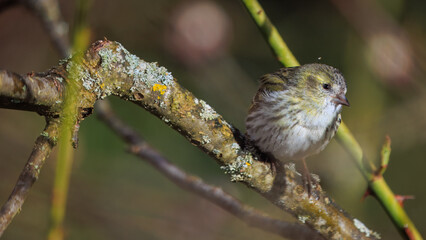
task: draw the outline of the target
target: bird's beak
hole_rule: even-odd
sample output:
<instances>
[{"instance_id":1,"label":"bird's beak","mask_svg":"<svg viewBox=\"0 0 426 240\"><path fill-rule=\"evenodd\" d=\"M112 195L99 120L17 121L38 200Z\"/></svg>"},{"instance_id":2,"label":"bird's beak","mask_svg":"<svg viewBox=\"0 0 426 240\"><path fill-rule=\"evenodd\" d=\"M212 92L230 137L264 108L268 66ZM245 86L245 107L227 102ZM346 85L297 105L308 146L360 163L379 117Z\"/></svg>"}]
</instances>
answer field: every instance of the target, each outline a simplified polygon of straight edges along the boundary
<instances>
[{"instance_id":1,"label":"bird's beak","mask_svg":"<svg viewBox=\"0 0 426 240\"><path fill-rule=\"evenodd\" d=\"M340 94L340 95L335 96L332 101L337 104L348 106L350 106L349 102L344 94Z\"/></svg>"}]
</instances>

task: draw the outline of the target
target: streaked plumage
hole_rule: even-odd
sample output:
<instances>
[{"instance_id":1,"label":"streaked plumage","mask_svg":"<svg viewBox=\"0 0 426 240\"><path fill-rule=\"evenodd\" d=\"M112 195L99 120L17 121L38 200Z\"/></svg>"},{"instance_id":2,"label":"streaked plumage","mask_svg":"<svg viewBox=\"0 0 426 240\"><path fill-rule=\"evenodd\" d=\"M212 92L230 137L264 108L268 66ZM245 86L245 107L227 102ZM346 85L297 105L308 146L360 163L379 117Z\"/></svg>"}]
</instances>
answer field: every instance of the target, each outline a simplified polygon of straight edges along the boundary
<instances>
[{"instance_id":1,"label":"streaked plumage","mask_svg":"<svg viewBox=\"0 0 426 240\"><path fill-rule=\"evenodd\" d=\"M308 64L299 67L283 68L273 74L267 74L260 79L260 86L254 98L246 120L247 135L263 152L272 154L276 159L283 161L303 159L324 149L334 135L341 121L340 113L342 105L350 105L346 99L346 84L342 75L336 68L323 64Z\"/></svg>"}]
</instances>

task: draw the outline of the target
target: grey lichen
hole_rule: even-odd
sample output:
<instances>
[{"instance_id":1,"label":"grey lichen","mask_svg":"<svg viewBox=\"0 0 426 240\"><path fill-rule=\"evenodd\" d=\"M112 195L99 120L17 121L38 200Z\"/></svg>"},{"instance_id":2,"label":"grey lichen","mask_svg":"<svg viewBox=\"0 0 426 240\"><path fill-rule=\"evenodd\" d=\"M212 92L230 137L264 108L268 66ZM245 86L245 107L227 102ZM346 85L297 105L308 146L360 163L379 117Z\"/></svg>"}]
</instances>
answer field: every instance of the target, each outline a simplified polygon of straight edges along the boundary
<instances>
[{"instance_id":1,"label":"grey lichen","mask_svg":"<svg viewBox=\"0 0 426 240\"><path fill-rule=\"evenodd\" d=\"M303 223L304 223L310 218L307 216L299 215L298 218L299 221Z\"/></svg>"},{"instance_id":2,"label":"grey lichen","mask_svg":"<svg viewBox=\"0 0 426 240\"><path fill-rule=\"evenodd\" d=\"M324 218L320 217L318 217L316 221L316 225L318 226L322 226L328 223L326 221Z\"/></svg>"},{"instance_id":3,"label":"grey lichen","mask_svg":"<svg viewBox=\"0 0 426 240\"><path fill-rule=\"evenodd\" d=\"M209 105L204 101L203 100L199 100L202 106L202 110L200 114L200 117L204 120L212 120L218 117L219 116L215 110Z\"/></svg>"},{"instance_id":4,"label":"grey lichen","mask_svg":"<svg viewBox=\"0 0 426 240\"><path fill-rule=\"evenodd\" d=\"M75 81L80 81L82 85L86 90L91 91L92 91L98 95L100 95L102 91L99 89L94 87L99 79L97 79L93 78L87 68L82 64L75 60L72 60L67 63L66 69L69 74L70 74L70 78L77 80Z\"/></svg>"},{"instance_id":5,"label":"grey lichen","mask_svg":"<svg viewBox=\"0 0 426 240\"><path fill-rule=\"evenodd\" d=\"M71 59L72 59L73 54L70 54L69 56L63 59L60 59L59 61L59 65L63 65L68 63L70 60Z\"/></svg>"},{"instance_id":6,"label":"grey lichen","mask_svg":"<svg viewBox=\"0 0 426 240\"><path fill-rule=\"evenodd\" d=\"M167 86L174 85L174 80L172 74L165 68L161 66L158 66L156 62L151 63L143 61L136 56L127 51L118 41L116 49L112 49L107 47L101 48L98 53L101 58L101 68L106 73L106 77L109 77L110 73L119 67L123 68L121 74L131 78L133 82L133 85L130 89L131 93L135 93L140 92L148 87L149 89L156 84L161 84ZM78 81L80 81L82 86L88 91L95 93L98 99L102 99L112 94L116 90L121 89L121 83L107 84L104 78L98 77L96 72L91 75L89 68L82 64L72 58L68 58L67 60L61 61L61 64L67 64L66 69L68 73L72 73L74 78Z\"/></svg>"},{"instance_id":7,"label":"grey lichen","mask_svg":"<svg viewBox=\"0 0 426 240\"><path fill-rule=\"evenodd\" d=\"M229 164L221 167L225 172L226 174L230 174L231 176L231 181L235 182L236 181L245 181L253 177L251 175L247 173L245 169L252 165L252 158L248 155L244 155L242 156L237 156L236 160Z\"/></svg>"},{"instance_id":8,"label":"grey lichen","mask_svg":"<svg viewBox=\"0 0 426 240\"><path fill-rule=\"evenodd\" d=\"M159 104L161 108L166 109L167 108L167 104L163 101L162 100Z\"/></svg>"},{"instance_id":9,"label":"grey lichen","mask_svg":"<svg viewBox=\"0 0 426 240\"><path fill-rule=\"evenodd\" d=\"M94 82L90 81L83 81L82 86L83 84L83 87L87 90L91 90L93 88Z\"/></svg>"},{"instance_id":10,"label":"grey lichen","mask_svg":"<svg viewBox=\"0 0 426 240\"><path fill-rule=\"evenodd\" d=\"M133 85L130 90L132 92L136 92L140 91L148 86L150 89L156 83L168 86L174 85L173 75L164 67L160 66L155 62L147 62L140 59L136 56L132 54L119 43L118 42L117 53L112 53L106 49L103 53L103 61L105 59L105 64L112 63L125 63L125 74L133 79ZM105 68L109 68L110 64Z\"/></svg>"},{"instance_id":11,"label":"grey lichen","mask_svg":"<svg viewBox=\"0 0 426 240\"><path fill-rule=\"evenodd\" d=\"M217 149L213 149L212 152L216 157L218 157L223 153L221 151Z\"/></svg>"},{"instance_id":12,"label":"grey lichen","mask_svg":"<svg viewBox=\"0 0 426 240\"><path fill-rule=\"evenodd\" d=\"M209 136L205 135L203 135L202 138L202 144L206 144L211 143L211 140Z\"/></svg>"},{"instance_id":13,"label":"grey lichen","mask_svg":"<svg viewBox=\"0 0 426 240\"><path fill-rule=\"evenodd\" d=\"M238 153L241 149L239 144L237 143L232 143L231 145L231 149L235 151L235 153Z\"/></svg>"},{"instance_id":14,"label":"grey lichen","mask_svg":"<svg viewBox=\"0 0 426 240\"><path fill-rule=\"evenodd\" d=\"M107 48L103 48L99 51L99 55L100 55L102 59L101 66L103 70L112 70L113 68L113 64L119 63L123 63L123 61L122 57L118 54L112 51L111 49Z\"/></svg>"},{"instance_id":15,"label":"grey lichen","mask_svg":"<svg viewBox=\"0 0 426 240\"><path fill-rule=\"evenodd\" d=\"M45 131L42 131L40 135L45 137L49 137L49 133Z\"/></svg>"},{"instance_id":16,"label":"grey lichen","mask_svg":"<svg viewBox=\"0 0 426 240\"><path fill-rule=\"evenodd\" d=\"M163 121L166 123L169 123L170 121L170 119L169 119L164 116L162 116L161 119Z\"/></svg>"},{"instance_id":17,"label":"grey lichen","mask_svg":"<svg viewBox=\"0 0 426 240\"><path fill-rule=\"evenodd\" d=\"M379 239L381 239L380 235L377 233L369 229L359 220L355 218L353 220L355 227L359 229L361 231L359 232L365 233L365 236L368 237L373 236Z\"/></svg>"},{"instance_id":18,"label":"grey lichen","mask_svg":"<svg viewBox=\"0 0 426 240\"><path fill-rule=\"evenodd\" d=\"M39 174L40 172L40 166L31 162L27 165L29 165L32 166L37 173Z\"/></svg>"}]
</instances>

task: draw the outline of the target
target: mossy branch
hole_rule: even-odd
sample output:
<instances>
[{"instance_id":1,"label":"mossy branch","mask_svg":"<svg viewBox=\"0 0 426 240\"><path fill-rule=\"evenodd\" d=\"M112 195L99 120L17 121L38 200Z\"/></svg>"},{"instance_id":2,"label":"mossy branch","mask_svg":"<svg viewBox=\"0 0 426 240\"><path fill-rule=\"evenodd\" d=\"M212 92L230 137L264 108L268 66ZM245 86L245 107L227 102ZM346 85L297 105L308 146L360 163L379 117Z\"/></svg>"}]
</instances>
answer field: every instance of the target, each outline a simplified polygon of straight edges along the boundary
<instances>
[{"instance_id":1,"label":"mossy branch","mask_svg":"<svg viewBox=\"0 0 426 240\"><path fill-rule=\"evenodd\" d=\"M142 60L130 53L120 43L104 40L94 43L84 55L75 55L74 58L82 57L80 61L70 59L45 74L46 78L50 79L54 76L59 76L64 78L59 89L67 88L66 73L72 69L76 69L78 82L82 87L77 99L78 108L81 113L78 119L83 120L85 113L90 113L95 101L113 95L134 103L146 109L187 138L191 143L200 148L215 159L230 176L233 181L240 181L253 189L276 205L310 226L328 239L376 239L375 235L359 221L350 217L340 208L317 186L310 198L298 181L297 174L289 164L283 171L272 172L269 164L259 161L256 156L252 153L243 136L221 116L206 103L178 84L170 73L163 67ZM25 102L15 103L17 108L22 104L28 104L27 109L36 111L38 102ZM54 93L47 102L52 103L62 100L62 96ZM57 109L53 103L51 111L44 111L50 115L55 115ZM12 107L9 102L0 101L0 107L5 106ZM4 79L0 79L0 86ZM29 77L20 77L25 79Z\"/></svg>"},{"instance_id":2,"label":"mossy branch","mask_svg":"<svg viewBox=\"0 0 426 240\"><path fill-rule=\"evenodd\" d=\"M172 163L153 148L133 129L116 116L109 105L108 101L100 101L95 105L98 118L102 121L117 135L125 142L129 145L130 152L151 165L172 182L180 187L197 195L215 204L254 228L258 228L285 238L304 240L319 240L324 238L315 231L300 223L291 223L274 219L242 203L230 195L220 188L207 184L201 179L187 173Z\"/></svg>"},{"instance_id":3,"label":"mossy branch","mask_svg":"<svg viewBox=\"0 0 426 240\"><path fill-rule=\"evenodd\" d=\"M347 126L342 122L336 134L336 138L352 157L355 163L367 181L371 190L387 212L398 229L405 238L410 239L423 239L413 223L409 218L400 204L397 204L397 198L392 192L381 174L375 174L375 167L371 162L367 161L360 146ZM282 64L287 67L298 66L298 62L286 45L284 41L268 18L264 10L257 0L241 0L255 21L274 53ZM390 154L383 156L388 158Z\"/></svg>"}]
</instances>

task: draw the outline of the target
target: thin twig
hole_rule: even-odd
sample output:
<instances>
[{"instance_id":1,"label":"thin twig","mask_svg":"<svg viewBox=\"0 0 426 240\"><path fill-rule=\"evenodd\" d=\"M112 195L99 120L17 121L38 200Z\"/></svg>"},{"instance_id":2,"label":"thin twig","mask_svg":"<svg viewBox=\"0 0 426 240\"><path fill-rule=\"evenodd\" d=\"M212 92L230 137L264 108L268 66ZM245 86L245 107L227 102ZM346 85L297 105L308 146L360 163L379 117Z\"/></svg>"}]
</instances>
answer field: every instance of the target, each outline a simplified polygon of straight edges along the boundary
<instances>
[{"instance_id":1,"label":"thin twig","mask_svg":"<svg viewBox=\"0 0 426 240\"><path fill-rule=\"evenodd\" d=\"M265 231L274 233L283 237L293 239L325 239L323 237L311 229L303 225L295 223L291 223L271 218L243 204L232 196L225 192L220 188L207 184L199 178L188 174L173 164L154 149L131 128L121 121L112 111L108 102L102 101L97 103L96 110L98 118L106 124L113 131L127 143L129 144L131 153L132 153L154 166L157 170L174 183L182 188L190 191L221 207L248 224L254 227L261 229Z\"/></svg>"},{"instance_id":2,"label":"thin twig","mask_svg":"<svg viewBox=\"0 0 426 240\"><path fill-rule=\"evenodd\" d=\"M130 53L120 43L105 40L95 42L84 55L76 55L72 58L83 58L82 65L77 66L79 75L77 78L82 86L79 97L78 108L91 110L96 100L111 95L115 95L132 102L146 109L179 132L195 145L214 158L230 176L232 181L240 181L254 190L282 209L290 213L316 230L323 236L332 239L377 239L367 227L359 228L359 221L351 217L317 186L311 197L306 193L298 181L295 171L289 165L282 171L273 172L268 163L260 161L247 145L244 136L204 101L195 97L192 93L182 87L165 68L143 60ZM71 69L75 61L71 59L64 61L58 68L52 68L46 77ZM25 100L20 104L27 104Z\"/></svg>"},{"instance_id":3,"label":"thin twig","mask_svg":"<svg viewBox=\"0 0 426 240\"><path fill-rule=\"evenodd\" d=\"M80 109L92 109L93 97L94 92L97 98L113 93L142 106L161 118L178 130L195 144L222 163L226 172L231 173L232 179L244 182L280 206L312 226L325 235L333 234L334 239L340 236L356 236L363 239L363 234L356 229L351 221L340 208L336 207L331 200L322 193L318 194L320 201L312 202L304 197L303 192L298 191L298 186L292 177L293 172L290 168L286 177L287 193L275 194L269 193L274 178L265 164L258 162L245 150L240 148L240 143L244 147L243 139L234 128L227 123L212 109L204 101L197 99L184 89L164 79L164 68L159 68L136 58L119 45L117 50L113 45L108 46L108 41L102 41L92 46L92 50L86 54L87 66L81 66L81 80L87 91L81 94ZM0 103L11 108L18 108L26 104L33 108L32 102L25 99L19 104L7 105L7 100ZM156 73L159 69L159 75L153 78L151 74L140 68L146 64ZM174 103L171 109L158 109L156 105L159 101L164 107L171 99ZM68 62L46 76L51 76L60 72L69 66ZM295 62L295 57L280 56L281 61ZM131 81L124 81L118 84L110 79L121 79L127 75ZM277 41L276 47L286 47L283 41ZM114 72L108 73L117 63L119 68ZM275 28L270 29L274 36L279 36ZM97 57L90 59L99 53L101 58L99 63ZM114 56L116 51L121 52L118 56ZM141 101L144 96L149 96L146 100ZM326 214L326 220L319 213ZM180 118L176 119L174 114L178 114ZM123 69L123 64L130 66ZM56 98L56 103L63 98ZM212 132L203 133L207 129ZM173 98L168 97L174 92ZM201 114L194 118L194 114ZM105 43L108 48L103 48ZM162 99L162 95L168 96ZM161 93L158 97L156 92ZM154 92L152 96L151 87ZM55 96L50 95L53 100ZM220 142L215 141L221 138ZM214 122L214 126L210 124Z\"/></svg>"},{"instance_id":4,"label":"thin twig","mask_svg":"<svg viewBox=\"0 0 426 240\"><path fill-rule=\"evenodd\" d=\"M70 53L70 46L68 37L69 29L68 24L62 19L62 15L60 11L59 4L57 0L21 0L25 5L27 7L40 18L43 26L48 34L50 39L60 54L63 58L67 57Z\"/></svg>"},{"instance_id":5,"label":"thin twig","mask_svg":"<svg viewBox=\"0 0 426 240\"><path fill-rule=\"evenodd\" d=\"M5 70L0 70L0 107L14 109L30 111L36 112L42 115L55 115L60 109L62 101L62 96L64 87L63 84L66 78L58 72L54 74L40 74L32 73L24 76Z\"/></svg>"},{"instance_id":6,"label":"thin twig","mask_svg":"<svg viewBox=\"0 0 426 240\"><path fill-rule=\"evenodd\" d=\"M19 213L31 187L38 178L41 169L46 159L49 155L52 149L56 144L58 136L58 131L59 119L47 119L47 123L45 128L41 135L36 139L35 145L26 165L22 171L14 188L7 201L2 207L0 211L0 238L5 230L13 219L16 214Z\"/></svg>"},{"instance_id":7,"label":"thin twig","mask_svg":"<svg viewBox=\"0 0 426 240\"><path fill-rule=\"evenodd\" d=\"M155 156L151 159L146 159L157 168L161 172L178 185L195 193L220 206L225 210L229 212L251 225L269 232L272 232L284 237L296 239L323 239L321 235L303 225L295 223L289 223L274 219L264 215L242 204L237 200L223 191L221 188L214 187L204 183L201 179L188 175L173 165L152 148L147 151L143 148L135 148L135 146L141 146L145 144L142 138L137 135L133 130L121 123L119 119L110 111L109 106L106 102L100 102L97 109L98 115L109 126L128 143L132 146L132 149L139 149L133 153L145 159L148 156ZM53 21L52 18L45 17L43 21L46 26L47 32L54 43L59 41L63 42L55 45L64 58L66 54L63 47L57 46L66 46L69 50L69 44L64 37L58 36L57 32L50 29L57 29L57 26L52 28L59 21ZM43 8L38 8L38 11L43 11ZM47 16L47 14L38 14L42 16Z\"/></svg>"}]
</instances>

